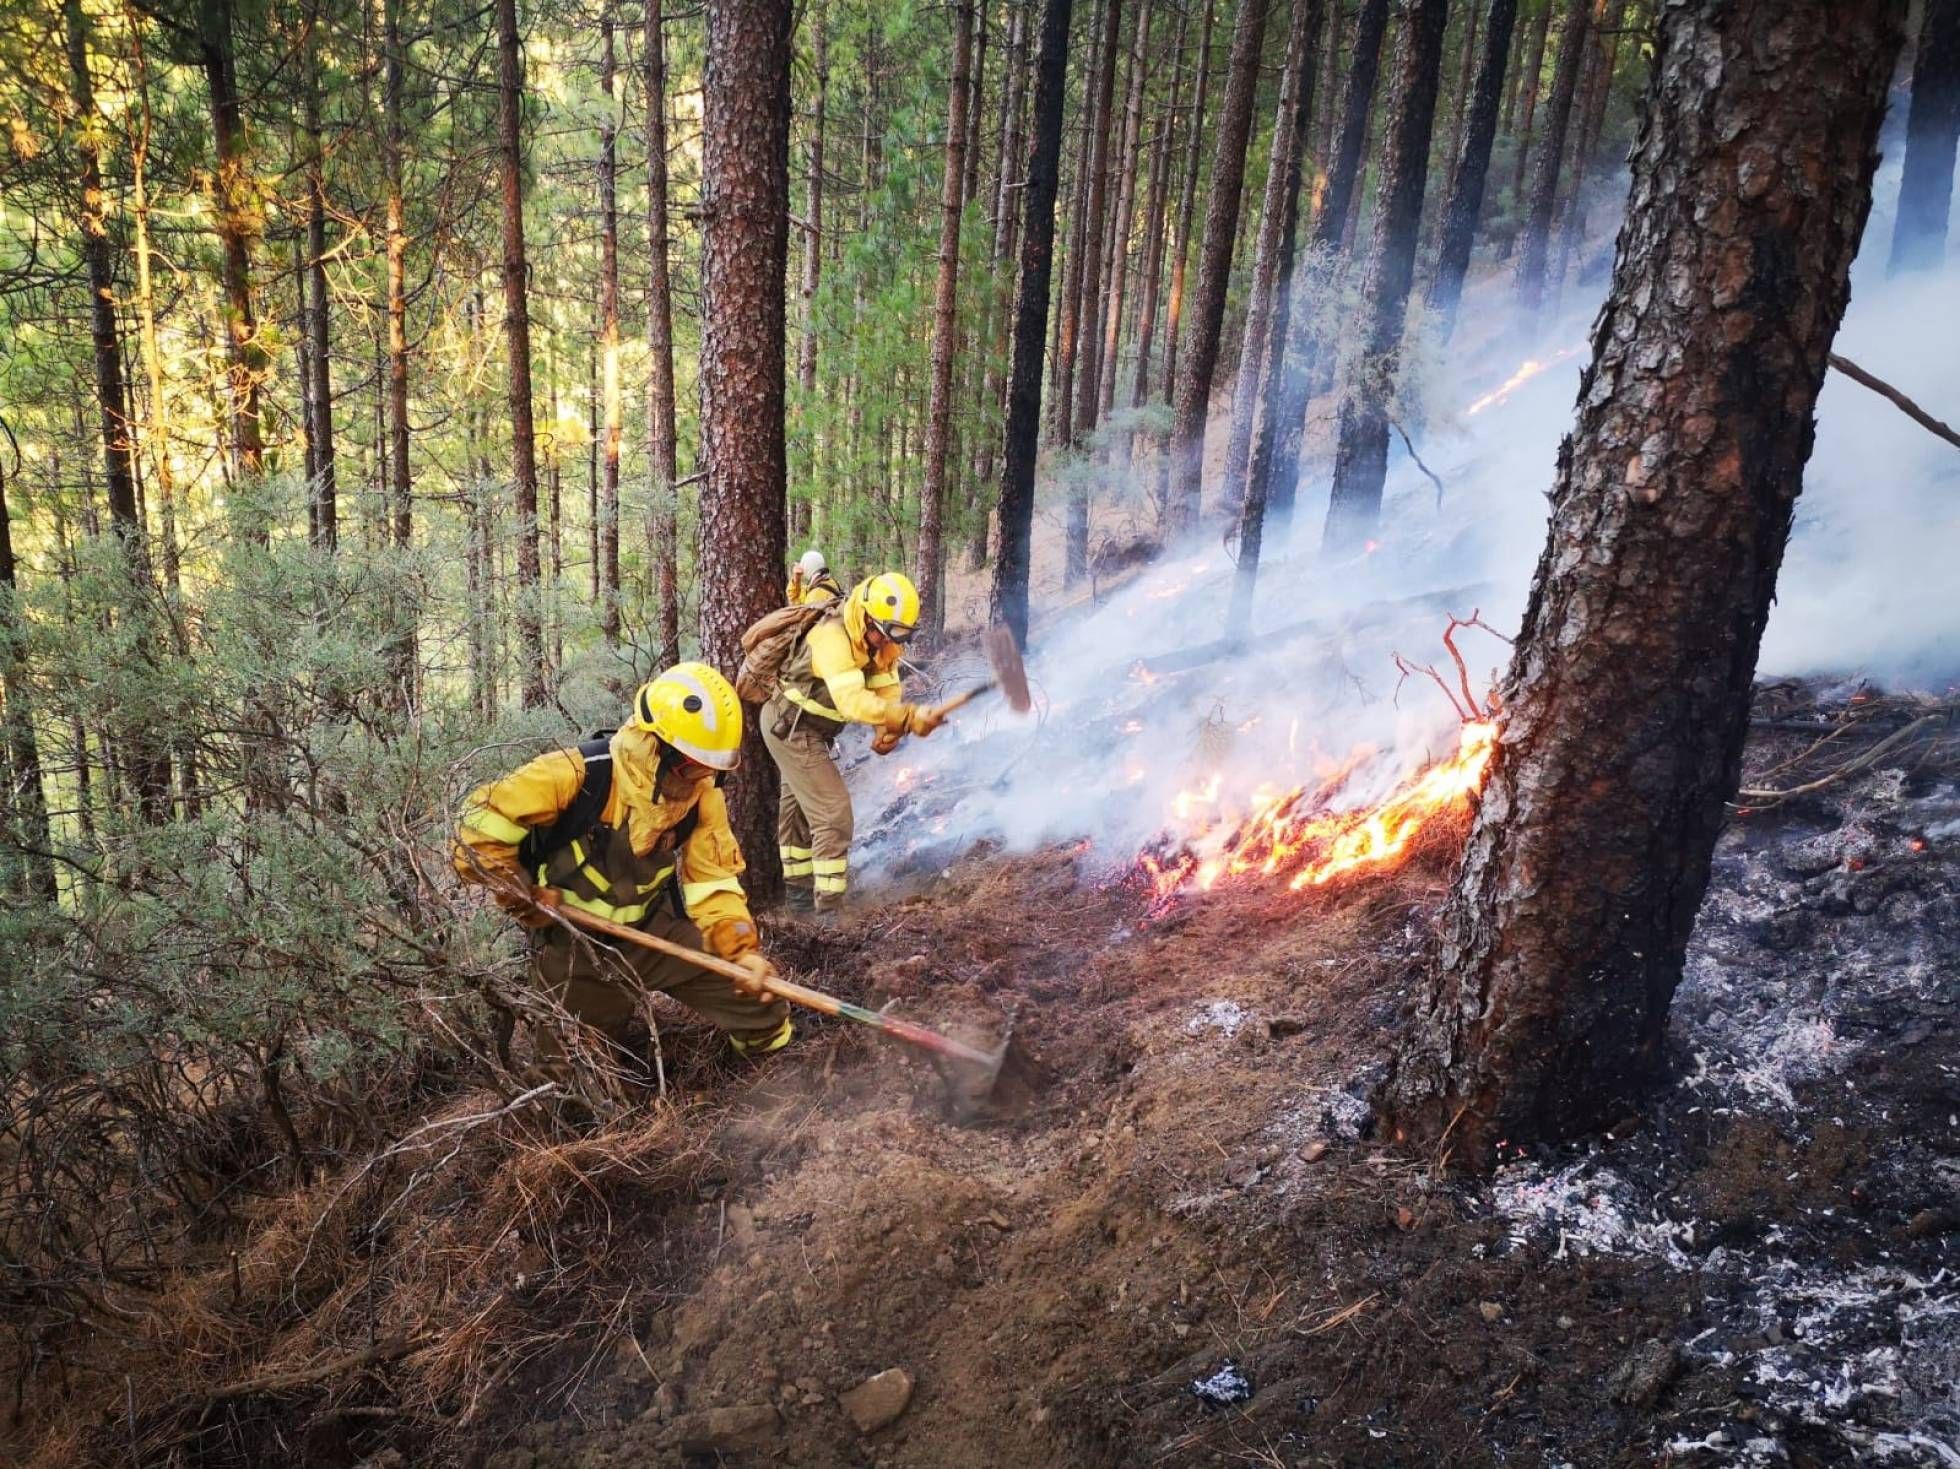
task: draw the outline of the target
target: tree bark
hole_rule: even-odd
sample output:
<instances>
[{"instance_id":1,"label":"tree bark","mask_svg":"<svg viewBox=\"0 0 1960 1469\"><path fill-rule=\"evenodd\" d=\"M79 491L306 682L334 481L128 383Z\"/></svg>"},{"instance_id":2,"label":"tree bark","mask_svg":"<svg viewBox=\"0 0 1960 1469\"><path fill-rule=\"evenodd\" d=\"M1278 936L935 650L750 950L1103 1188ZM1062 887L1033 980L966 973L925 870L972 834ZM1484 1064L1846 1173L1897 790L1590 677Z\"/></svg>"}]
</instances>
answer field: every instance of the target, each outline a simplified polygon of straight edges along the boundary
<instances>
[{"instance_id":1,"label":"tree bark","mask_svg":"<svg viewBox=\"0 0 1960 1469\"><path fill-rule=\"evenodd\" d=\"M971 0L957 0L954 9L954 45L945 144L928 411L919 530L919 562L922 627L935 636L943 627L943 512L953 412L953 363L958 337L957 309L960 234L967 154L970 77L974 15Z\"/></svg>"},{"instance_id":2,"label":"tree bark","mask_svg":"<svg viewBox=\"0 0 1960 1469\"><path fill-rule=\"evenodd\" d=\"M538 494L522 185L522 55L515 0L496 0L499 63L498 156L502 221L502 279L508 364L508 393L513 442L514 507L517 525L516 610L524 708L538 707L548 698L540 615Z\"/></svg>"},{"instance_id":3,"label":"tree bark","mask_svg":"<svg viewBox=\"0 0 1960 1469\"><path fill-rule=\"evenodd\" d=\"M232 0L201 0L198 21L198 47L211 101L216 165L214 202L226 303L230 435L235 472L254 478L264 470L260 394L268 358L259 334L251 288L251 244L259 228L245 145L244 125L234 68Z\"/></svg>"},{"instance_id":4,"label":"tree bark","mask_svg":"<svg viewBox=\"0 0 1960 1469\"><path fill-rule=\"evenodd\" d=\"M0 722L4 722L8 781L5 806L11 844L20 854L18 889L51 904L58 895L38 737L33 721L29 680L24 676L19 635L17 563L12 541L4 462L0 459ZM78 0L67 1L79 15Z\"/></svg>"},{"instance_id":5,"label":"tree bark","mask_svg":"<svg viewBox=\"0 0 1960 1469\"><path fill-rule=\"evenodd\" d=\"M600 87L603 100L598 167L601 218L600 345L603 393L602 483L600 509L601 630L609 646L618 647L621 624L620 596L619 479L623 410L620 365L617 176L617 101L615 93L616 56L611 0L602 0L600 11L601 53Z\"/></svg>"},{"instance_id":6,"label":"tree bark","mask_svg":"<svg viewBox=\"0 0 1960 1469\"><path fill-rule=\"evenodd\" d=\"M1557 199L1560 170L1579 74L1587 50L1588 10L1594 0L1568 0L1544 135L1541 139L1523 229L1515 288L1521 309L1535 316L1543 303L1550 229Z\"/></svg>"},{"instance_id":7,"label":"tree bark","mask_svg":"<svg viewBox=\"0 0 1960 1469\"><path fill-rule=\"evenodd\" d=\"M1287 419L1286 356L1295 277L1301 183L1314 99L1316 49L1323 21L1322 0L1296 0L1289 39L1289 81L1283 91L1283 108L1276 120L1275 164L1282 172L1270 318L1263 335L1264 360L1249 367L1261 381L1263 397L1257 436L1251 447L1247 484L1240 515L1235 580L1227 627L1243 631L1249 624L1263 540L1266 505L1279 441L1291 432L1293 443L1291 462L1296 467L1301 416Z\"/></svg>"},{"instance_id":8,"label":"tree bark","mask_svg":"<svg viewBox=\"0 0 1960 1469\"><path fill-rule=\"evenodd\" d=\"M1025 162L1020 129L1028 65L1025 24L1026 0L1016 0L1011 4L992 228L991 268L985 294L982 338L986 360L983 382L984 405L1005 418L1006 375L1001 364L1012 342L1001 343L1002 333L1011 337L1010 305L1013 280L1007 269L1016 252L1020 173ZM979 571L986 560L988 517L981 499L993 478L995 431L980 432L973 462L975 517L967 562L969 571Z\"/></svg>"},{"instance_id":9,"label":"tree bark","mask_svg":"<svg viewBox=\"0 0 1960 1469\"><path fill-rule=\"evenodd\" d=\"M1292 154L1296 137L1293 120L1300 96L1311 91L1310 71L1315 59L1307 48L1319 18L1315 0L1293 0L1284 72L1272 136L1268 169L1258 229L1223 469L1223 508L1228 517L1237 519L1244 504L1251 453L1255 410L1260 402L1274 310L1275 285L1280 269L1281 237L1295 217L1299 166Z\"/></svg>"},{"instance_id":10,"label":"tree bark","mask_svg":"<svg viewBox=\"0 0 1960 1469\"><path fill-rule=\"evenodd\" d=\"M1034 475L1038 448L1044 344L1052 268L1055 199L1057 195L1071 0L1044 0L1034 79L1030 145L1021 195L1021 250L999 511L999 544L990 598L992 620L1008 627L1020 647L1026 646Z\"/></svg>"},{"instance_id":11,"label":"tree bark","mask_svg":"<svg viewBox=\"0 0 1960 1469\"><path fill-rule=\"evenodd\" d=\"M647 226L649 255L647 404L649 451L651 543L656 570L660 656L663 668L679 662L677 435L674 378L672 301L669 268L669 185L667 161L666 74L661 0L647 0L644 27L648 191ZM817 149L813 159L813 221L821 220L821 104L820 100ZM816 357L815 331L807 316L803 369L806 389L814 384ZM815 258L806 263L805 302L814 296L816 281ZM822 9L818 10L819 74L827 82L822 46Z\"/></svg>"},{"instance_id":12,"label":"tree bark","mask_svg":"<svg viewBox=\"0 0 1960 1469\"><path fill-rule=\"evenodd\" d=\"M1926 0L1913 69L1899 205L1891 246L1888 272L1935 268L1945 261L1956 148L1960 143L1960 0Z\"/></svg>"},{"instance_id":13,"label":"tree bark","mask_svg":"<svg viewBox=\"0 0 1960 1469\"><path fill-rule=\"evenodd\" d=\"M111 519L131 597L120 615L138 628L142 659L152 659L148 626L154 589L146 537L136 497L135 433L122 369L120 337L116 318L114 273L105 209L107 203L99 160L99 129L88 56L88 22L80 0L64 0L63 10L73 103L83 126L79 146L80 176L78 180L80 241L89 286L91 334L106 486ZM139 713L127 723L118 742L125 748L143 823L158 826L170 818L170 763Z\"/></svg>"},{"instance_id":14,"label":"tree bark","mask_svg":"<svg viewBox=\"0 0 1960 1469\"><path fill-rule=\"evenodd\" d=\"M1621 1118L1659 1067L1668 1009L1740 768L1758 651L1814 430L1813 412L1866 216L1900 8L1886 0L1666 0L1611 293L1596 323L1574 431L1561 448L1549 532L1502 697L1501 731L1461 867L1443 912L1441 948L1380 1102L1393 1136L1487 1166L1499 1147L1585 1133Z\"/></svg>"},{"instance_id":15,"label":"tree bark","mask_svg":"<svg viewBox=\"0 0 1960 1469\"><path fill-rule=\"evenodd\" d=\"M394 543L405 550L410 543L412 528L412 483L409 461L408 380L405 265L406 245L403 187L404 128L402 114L405 59L400 29L399 0L383 0L384 90L384 152L387 195L386 210L386 258L389 442Z\"/></svg>"},{"instance_id":16,"label":"tree bark","mask_svg":"<svg viewBox=\"0 0 1960 1469\"><path fill-rule=\"evenodd\" d=\"M1087 204L1093 165L1092 150L1097 121L1095 108L1096 82L1100 75L1101 17L1115 0L1098 0L1091 21L1091 51L1085 74L1081 132L1071 186L1072 200L1055 349L1055 376L1050 405L1050 440L1063 449L1074 445L1074 406L1076 363L1080 347L1085 268L1084 238L1088 228Z\"/></svg>"},{"instance_id":17,"label":"tree bark","mask_svg":"<svg viewBox=\"0 0 1960 1469\"><path fill-rule=\"evenodd\" d=\"M1176 383L1170 451L1172 458L1168 524L1173 533L1191 529L1199 517L1203 483L1203 460L1207 418L1240 209L1244 166L1257 88L1258 69L1269 0L1240 0L1226 89L1214 152L1191 340Z\"/></svg>"},{"instance_id":18,"label":"tree bark","mask_svg":"<svg viewBox=\"0 0 1960 1469\"><path fill-rule=\"evenodd\" d=\"M700 582L713 593L700 599L703 659L728 672L741 661L741 635L751 623L780 605L786 545L785 357L792 7L788 0L710 0L704 93L702 303L702 439L707 477L701 496ZM745 732L743 773L730 789L731 817L749 866L749 890L767 900L781 887L776 852L777 773L752 719Z\"/></svg>"},{"instance_id":19,"label":"tree bark","mask_svg":"<svg viewBox=\"0 0 1960 1469\"><path fill-rule=\"evenodd\" d=\"M1363 354L1356 376L1341 404L1332 490L1323 546L1332 553L1355 550L1378 524L1388 445L1388 415L1400 371L1400 352L1415 261L1447 14L1447 0L1405 0L1395 60L1395 90L1390 103L1377 201L1362 284Z\"/></svg>"},{"instance_id":20,"label":"tree bark","mask_svg":"<svg viewBox=\"0 0 1960 1469\"><path fill-rule=\"evenodd\" d=\"M1471 94L1481 9L1474 1L1463 9L1466 19L1460 64L1452 101L1451 124L1448 148L1444 156L1446 164L1461 157Z\"/></svg>"},{"instance_id":21,"label":"tree bark","mask_svg":"<svg viewBox=\"0 0 1960 1469\"><path fill-rule=\"evenodd\" d=\"M1504 77L1516 15L1516 0L1490 0L1482 63L1477 73L1461 152L1457 157L1442 217L1436 271L1426 298L1440 343L1451 337L1481 211L1490 158L1496 134Z\"/></svg>"},{"instance_id":22,"label":"tree bark","mask_svg":"<svg viewBox=\"0 0 1960 1469\"><path fill-rule=\"evenodd\" d=\"M1141 276L1141 294L1137 316L1136 360L1131 405L1139 409L1149 401L1153 353L1166 241L1166 213L1170 174L1170 145L1176 119L1180 113L1185 75L1184 53L1189 21L1189 12L1180 12L1173 52L1173 70L1168 107L1157 123L1146 190L1145 219L1146 244ZM1134 433L1123 435L1122 463L1128 464L1134 440Z\"/></svg>"},{"instance_id":23,"label":"tree bark","mask_svg":"<svg viewBox=\"0 0 1960 1469\"><path fill-rule=\"evenodd\" d=\"M1096 78L1084 230L1080 250L1083 272L1079 316L1080 369L1076 386L1077 400L1067 443L1081 446L1097 426L1100 402L1100 360L1103 321L1108 307L1103 264L1110 135L1115 101L1115 82L1120 43L1122 0L1103 0L1103 30ZM1090 480L1084 473L1070 479L1065 546L1064 587L1075 587L1087 574L1090 515Z\"/></svg>"}]
</instances>

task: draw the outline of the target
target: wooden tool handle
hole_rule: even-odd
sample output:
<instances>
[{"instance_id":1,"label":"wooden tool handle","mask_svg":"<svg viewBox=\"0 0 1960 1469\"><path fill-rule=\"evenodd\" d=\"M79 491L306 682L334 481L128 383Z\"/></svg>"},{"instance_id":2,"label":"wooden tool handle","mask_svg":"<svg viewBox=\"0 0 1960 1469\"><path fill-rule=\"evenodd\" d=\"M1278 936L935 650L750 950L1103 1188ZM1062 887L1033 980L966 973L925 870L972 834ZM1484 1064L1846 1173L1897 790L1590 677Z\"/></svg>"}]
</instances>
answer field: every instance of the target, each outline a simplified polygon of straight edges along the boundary
<instances>
[{"instance_id":1,"label":"wooden tool handle","mask_svg":"<svg viewBox=\"0 0 1960 1469\"><path fill-rule=\"evenodd\" d=\"M756 985L754 977L738 964L574 908L551 906L546 909L556 917L574 925L686 961L748 987ZM835 1016L840 1012L841 1002L830 996L778 977L766 982L763 987L768 993L824 1014Z\"/></svg>"},{"instance_id":2,"label":"wooden tool handle","mask_svg":"<svg viewBox=\"0 0 1960 1469\"><path fill-rule=\"evenodd\" d=\"M941 717L946 716L994 689L997 685L997 680L990 679L963 691L937 706L937 712Z\"/></svg>"}]
</instances>

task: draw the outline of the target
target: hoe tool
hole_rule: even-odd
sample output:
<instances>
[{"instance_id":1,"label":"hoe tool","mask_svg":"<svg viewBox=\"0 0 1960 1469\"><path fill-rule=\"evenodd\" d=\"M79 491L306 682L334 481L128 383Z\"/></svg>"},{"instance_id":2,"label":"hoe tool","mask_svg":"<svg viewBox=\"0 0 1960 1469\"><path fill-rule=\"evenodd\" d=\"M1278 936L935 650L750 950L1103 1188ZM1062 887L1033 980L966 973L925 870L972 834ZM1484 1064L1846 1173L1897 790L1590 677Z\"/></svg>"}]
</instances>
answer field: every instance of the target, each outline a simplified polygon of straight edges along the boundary
<instances>
[{"instance_id":1,"label":"hoe tool","mask_svg":"<svg viewBox=\"0 0 1960 1469\"><path fill-rule=\"evenodd\" d=\"M937 708L941 715L949 714L998 687L1013 712L1025 714L1031 707L1031 696L1021 653L1010 630L996 623L985 630L981 641L992 671L992 676L949 699Z\"/></svg>"},{"instance_id":2,"label":"hoe tool","mask_svg":"<svg viewBox=\"0 0 1960 1469\"><path fill-rule=\"evenodd\" d=\"M927 1053L948 1086L954 1111L964 1119L986 1109L1006 1066L1025 1082L1033 1082L1031 1062L1009 1054L1010 1037L1004 1036L998 1047L984 1051L924 1026L857 1005L778 977L767 982L767 992L786 1001L823 1014L863 1024ZM589 931L681 959L746 986L754 984L746 970L724 959L579 910L553 905L543 909L554 917Z\"/></svg>"}]
</instances>

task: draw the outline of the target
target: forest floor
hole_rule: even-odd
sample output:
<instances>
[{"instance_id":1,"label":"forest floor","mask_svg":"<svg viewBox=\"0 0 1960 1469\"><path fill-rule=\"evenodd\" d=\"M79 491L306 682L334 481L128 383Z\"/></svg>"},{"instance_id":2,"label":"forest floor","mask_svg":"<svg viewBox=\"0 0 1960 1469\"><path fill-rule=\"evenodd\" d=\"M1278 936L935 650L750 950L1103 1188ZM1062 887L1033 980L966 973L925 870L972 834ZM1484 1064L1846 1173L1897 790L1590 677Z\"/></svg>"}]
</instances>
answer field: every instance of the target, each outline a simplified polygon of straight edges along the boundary
<instances>
[{"instance_id":1,"label":"forest floor","mask_svg":"<svg viewBox=\"0 0 1960 1469\"><path fill-rule=\"evenodd\" d=\"M1960 1463L1960 945L1960 790L1884 762L1802 799L1743 816L1724 840L1672 1028L1673 1080L1650 1113L1593 1146L1514 1161L1487 1187L1448 1182L1366 1138L1361 1089L1408 993L1447 866L1447 836L1400 873L1309 898L1252 887L1211 892L1156 918L1085 849L967 858L919 893L835 930L787 934L784 956L818 981L927 1019L973 1026L1006 1012L1052 1082L1021 1115L975 1127L939 1115L935 1080L862 1031L819 1028L793 1054L741 1081L700 1122L715 1166L698 1199L658 1222L689 1269L613 1368L549 1413L550 1372L498 1412L494 1469L589 1469L684 1460L930 1466L1041 1464ZM862 1433L842 1395L891 1368L915 1384L896 1422ZM1757 740L1748 783L1814 744L1812 732L1787 727ZM1785 689L1764 699L1786 727L1845 715Z\"/></svg>"},{"instance_id":2,"label":"forest floor","mask_svg":"<svg viewBox=\"0 0 1960 1469\"><path fill-rule=\"evenodd\" d=\"M1650 1108L1593 1144L1517 1158L1484 1184L1451 1179L1368 1138L1365 1089L1415 980L1458 833L1439 832L1398 872L1305 894L1229 885L1160 909L1087 845L1023 855L972 852L907 896L871 894L841 928L776 924L772 942L786 968L854 999L980 1035L1012 1021L1046 1081L978 1124L949 1119L932 1072L865 1030L817 1021L767 1064L733 1070L690 1020L667 1027L667 1062L685 1097L632 1113L597 1140L545 1142L472 1173L464 1142L372 1193L409 1204L339 1229L349 1259L383 1255L379 1342L404 1323L403 1272L447 1272L408 1337L346 1377L294 1384L265 1374L322 1350L318 1339L261 1357L258 1390L202 1400L197 1431L302 1463L588 1469L649 1465L1333 1465L1960 1464L1960 786L1902 745L1898 755L1736 820L1723 840L1670 1032L1671 1077ZM1922 711L1853 690L1764 689L1744 786L1815 778ZM245 1295L275 1256L287 1296L304 1294L296 1224L354 1186L343 1176L247 1252ZM363 1289L358 1262L317 1287L319 1331ZM496 1111L493 1094L445 1095L436 1118ZM466 1263L442 1263L464 1218L478 1241ZM555 1187L559 1222L548 1235L525 1224ZM95 1442L113 1458L122 1403ZM583 1270L606 1290L555 1290Z\"/></svg>"}]
</instances>

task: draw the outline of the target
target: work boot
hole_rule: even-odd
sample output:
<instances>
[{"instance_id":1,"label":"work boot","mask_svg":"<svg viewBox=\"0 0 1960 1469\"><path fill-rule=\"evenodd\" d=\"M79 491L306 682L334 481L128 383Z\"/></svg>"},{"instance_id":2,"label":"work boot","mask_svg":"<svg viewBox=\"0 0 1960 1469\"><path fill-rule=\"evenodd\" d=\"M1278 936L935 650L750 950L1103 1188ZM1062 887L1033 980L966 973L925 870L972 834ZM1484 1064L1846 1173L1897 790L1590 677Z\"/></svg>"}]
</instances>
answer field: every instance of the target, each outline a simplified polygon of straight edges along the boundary
<instances>
[{"instance_id":1,"label":"work boot","mask_svg":"<svg viewBox=\"0 0 1960 1469\"><path fill-rule=\"evenodd\" d=\"M791 914L802 916L813 913L815 905L815 895L810 885L791 882L786 885L784 897L785 910Z\"/></svg>"},{"instance_id":2,"label":"work boot","mask_svg":"<svg viewBox=\"0 0 1960 1469\"><path fill-rule=\"evenodd\" d=\"M848 909L846 894L821 892L814 895L814 921L822 927L835 927Z\"/></svg>"}]
</instances>

